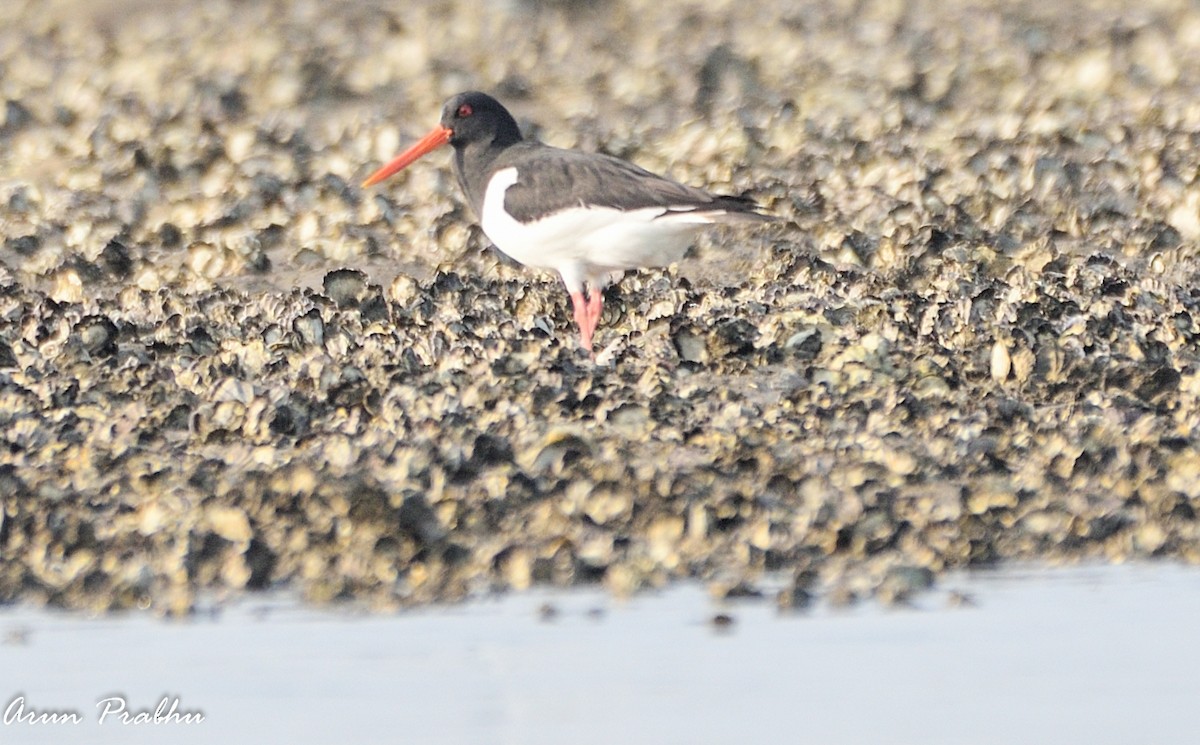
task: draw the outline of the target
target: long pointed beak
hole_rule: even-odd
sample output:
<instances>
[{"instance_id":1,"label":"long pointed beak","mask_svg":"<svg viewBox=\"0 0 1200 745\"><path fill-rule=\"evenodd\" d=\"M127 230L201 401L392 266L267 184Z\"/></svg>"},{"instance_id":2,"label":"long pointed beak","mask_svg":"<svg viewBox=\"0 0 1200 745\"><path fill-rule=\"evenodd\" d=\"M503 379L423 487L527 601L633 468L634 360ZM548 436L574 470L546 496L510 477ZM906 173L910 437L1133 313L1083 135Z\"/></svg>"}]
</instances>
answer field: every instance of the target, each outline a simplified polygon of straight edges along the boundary
<instances>
[{"instance_id":1,"label":"long pointed beak","mask_svg":"<svg viewBox=\"0 0 1200 745\"><path fill-rule=\"evenodd\" d=\"M439 126L408 149L368 177L362 184L363 188L369 187L390 177L433 150L449 142L452 135L452 130L443 126Z\"/></svg>"}]
</instances>

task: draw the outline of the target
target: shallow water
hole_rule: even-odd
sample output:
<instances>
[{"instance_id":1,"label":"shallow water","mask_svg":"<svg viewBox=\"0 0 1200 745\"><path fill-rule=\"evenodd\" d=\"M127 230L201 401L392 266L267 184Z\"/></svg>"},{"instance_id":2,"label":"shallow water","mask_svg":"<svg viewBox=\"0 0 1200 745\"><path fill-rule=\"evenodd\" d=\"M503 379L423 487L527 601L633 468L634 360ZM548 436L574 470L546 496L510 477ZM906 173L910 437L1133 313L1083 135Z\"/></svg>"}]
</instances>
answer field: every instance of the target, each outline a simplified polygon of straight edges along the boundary
<instances>
[{"instance_id":1,"label":"shallow water","mask_svg":"<svg viewBox=\"0 0 1200 745\"><path fill-rule=\"evenodd\" d=\"M0 740L7 743L270 742L309 743L709 743L750 742L879 743L1195 743L1195 706L1200 697L1200 645L1195 642L1195 619L1200 616L1200 571L1164 564L1132 566L1007 570L951 576L909 609L885 610L872 606L780 616L768 602L718 608L694 585L620 602L600 592L533 593L383 617L305 608L285 599L251 600L212 617L180 623L135 616L94 619L22 608L0 611L0 695L6 705L23 695L26 713L74 709L84 721L76 725L15 722L0 727ZM180 711L202 711L204 722L124 725L110 715L101 725L97 701L119 695L133 711L178 698ZM720 611L736 619L728 631L716 631L709 620ZM968 593L973 605L948 607L950 590ZM539 611L549 602L558 612L547 621Z\"/></svg>"}]
</instances>

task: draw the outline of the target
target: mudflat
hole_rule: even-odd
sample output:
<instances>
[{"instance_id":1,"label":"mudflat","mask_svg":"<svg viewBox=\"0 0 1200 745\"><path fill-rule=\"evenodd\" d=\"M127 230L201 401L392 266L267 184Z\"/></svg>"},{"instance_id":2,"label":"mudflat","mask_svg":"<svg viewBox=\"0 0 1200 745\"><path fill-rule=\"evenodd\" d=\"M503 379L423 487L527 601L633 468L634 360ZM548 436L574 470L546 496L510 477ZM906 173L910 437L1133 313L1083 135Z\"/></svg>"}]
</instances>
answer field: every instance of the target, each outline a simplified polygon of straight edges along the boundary
<instances>
[{"instance_id":1,"label":"mudflat","mask_svg":"<svg viewBox=\"0 0 1200 745\"><path fill-rule=\"evenodd\" d=\"M200 594L294 587L314 602L350 599L385 608L542 584L602 583L618 594L694 577L720 596L757 594L767 573L789 577L778 603L901 601L948 570L1009 560L1162 557L1200 563L1200 456L1195 429L1200 418L1200 142L1200 9L1187 2L501 2L86 2L9 0L0 9L0 601L187 614ZM677 268L632 274L608 292L594 360L577 347L568 302L556 278L530 273L491 250L459 196L447 161L431 156L386 185L363 191L357 183L436 122L442 99L466 88L489 91L512 109L527 132L556 145L612 153L689 184L757 199L780 223L711 232Z\"/></svg>"}]
</instances>

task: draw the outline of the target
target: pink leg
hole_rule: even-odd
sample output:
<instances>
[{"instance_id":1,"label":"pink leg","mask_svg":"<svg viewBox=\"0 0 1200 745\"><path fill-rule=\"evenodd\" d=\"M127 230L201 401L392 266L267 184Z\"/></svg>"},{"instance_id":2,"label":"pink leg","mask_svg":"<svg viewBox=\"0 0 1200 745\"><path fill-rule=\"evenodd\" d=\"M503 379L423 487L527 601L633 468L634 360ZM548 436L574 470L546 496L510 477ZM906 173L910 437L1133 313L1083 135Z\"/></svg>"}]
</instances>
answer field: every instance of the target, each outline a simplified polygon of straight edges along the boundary
<instances>
[{"instance_id":1,"label":"pink leg","mask_svg":"<svg viewBox=\"0 0 1200 745\"><path fill-rule=\"evenodd\" d=\"M588 321L590 325L589 338L593 336L598 325L603 309L603 292L593 287L590 290L587 309Z\"/></svg>"},{"instance_id":2,"label":"pink leg","mask_svg":"<svg viewBox=\"0 0 1200 745\"><path fill-rule=\"evenodd\" d=\"M594 331L594 324L590 322L590 302L585 297L582 291L570 292L573 308L575 321L580 331L581 344L587 351L592 352L592 335Z\"/></svg>"}]
</instances>

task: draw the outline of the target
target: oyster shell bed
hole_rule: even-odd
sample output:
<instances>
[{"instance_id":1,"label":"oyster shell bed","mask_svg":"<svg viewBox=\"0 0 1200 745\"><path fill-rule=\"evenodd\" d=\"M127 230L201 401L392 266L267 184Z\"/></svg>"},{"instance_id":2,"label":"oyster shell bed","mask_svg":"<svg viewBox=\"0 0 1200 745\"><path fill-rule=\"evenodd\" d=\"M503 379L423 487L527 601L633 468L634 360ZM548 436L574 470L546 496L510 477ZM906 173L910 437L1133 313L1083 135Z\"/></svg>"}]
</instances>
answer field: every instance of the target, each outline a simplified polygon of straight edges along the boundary
<instances>
[{"instance_id":1,"label":"oyster shell bed","mask_svg":"<svg viewBox=\"0 0 1200 745\"><path fill-rule=\"evenodd\" d=\"M315 602L354 598L381 609L541 584L603 583L619 594L695 577L722 597L758 595L783 576L778 603L900 601L947 570L1008 560L1161 557L1199 563L1200 265L1200 66L1200 8L1185 2L538 2L274 3L8 0L0 6L0 521L0 601L186 614L200 596L288 586ZM487 246L462 203L444 153L371 191L356 184L436 121L443 98L470 87L493 92L545 142L613 153L692 184L757 198L780 224L709 233L679 268L632 274L608 294L595 363L580 350L558 279L516 268Z\"/></svg>"}]
</instances>

